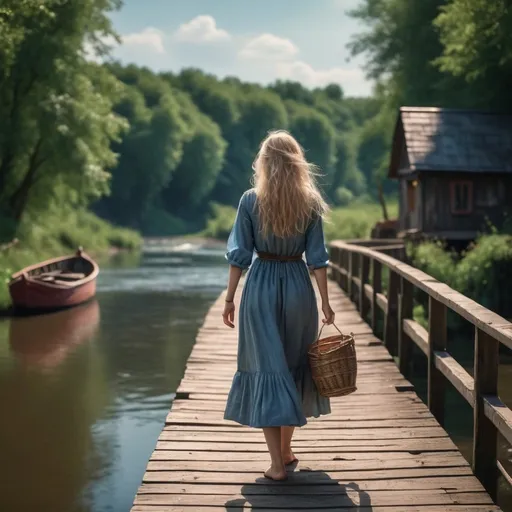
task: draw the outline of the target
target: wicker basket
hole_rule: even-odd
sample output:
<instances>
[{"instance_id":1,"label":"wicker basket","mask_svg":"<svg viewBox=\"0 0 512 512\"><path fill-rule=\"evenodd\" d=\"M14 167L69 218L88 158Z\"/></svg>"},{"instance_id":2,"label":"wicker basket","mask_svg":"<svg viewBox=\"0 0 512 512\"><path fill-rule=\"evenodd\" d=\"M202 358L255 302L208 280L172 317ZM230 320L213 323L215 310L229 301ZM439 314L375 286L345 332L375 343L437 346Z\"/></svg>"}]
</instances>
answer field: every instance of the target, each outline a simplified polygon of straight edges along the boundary
<instances>
[{"instance_id":1,"label":"wicker basket","mask_svg":"<svg viewBox=\"0 0 512 512\"><path fill-rule=\"evenodd\" d=\"M313 379L320 394L325 397L337 397L347 395L356 391L357 365L354 337L353 334L345 335L335 326L339 333L338 335L322 338L321 337L323 326L319 334L318 340L312 344L309 350L309 358Z\"/></svg>"}]
</instances>

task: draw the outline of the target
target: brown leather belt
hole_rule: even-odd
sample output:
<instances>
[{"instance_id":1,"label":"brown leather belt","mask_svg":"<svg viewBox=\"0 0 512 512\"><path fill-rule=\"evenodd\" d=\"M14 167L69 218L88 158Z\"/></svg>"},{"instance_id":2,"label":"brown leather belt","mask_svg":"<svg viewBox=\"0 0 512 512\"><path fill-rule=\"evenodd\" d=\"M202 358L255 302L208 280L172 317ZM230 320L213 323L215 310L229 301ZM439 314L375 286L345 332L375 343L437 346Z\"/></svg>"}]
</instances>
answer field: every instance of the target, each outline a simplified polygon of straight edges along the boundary
<instances>
[{"instance_id":1,"label":"brown leather belt","mask_svg":"<svg viewBox=\"0 0 512 512\"><path fill-rule=\"evenodd\" d=\"M258 252L257 254L259 258L263 260L274 261L286 262L293 261L301 261L302 259L302 254L293 256L282 256L269 253L262 252Z\"/></svg>"}]
</instances>

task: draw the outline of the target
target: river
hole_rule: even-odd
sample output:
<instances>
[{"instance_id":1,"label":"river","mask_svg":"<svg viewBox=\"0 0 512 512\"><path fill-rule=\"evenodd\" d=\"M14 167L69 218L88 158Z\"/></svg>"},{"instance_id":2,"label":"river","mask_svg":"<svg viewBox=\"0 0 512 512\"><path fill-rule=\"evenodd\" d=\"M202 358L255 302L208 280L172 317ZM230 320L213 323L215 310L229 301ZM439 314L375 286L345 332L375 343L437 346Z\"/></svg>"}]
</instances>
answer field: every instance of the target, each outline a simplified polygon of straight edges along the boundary
<instances>
[{"instance_id":1,"label":"river","mask_svg":"<svg viewBox=\"0 0 512 512\"><path fill-rule=\"evenodd\" d=\"M28 318L0 319L0 512L128 512L173 400L173 392L178 386L198 328L211 304L225 286L227 271L221 249L207 249L186 244L164 251L154 250L137 259L124 255L101 263L97 299L89 304L63 312ZM448 397L447 429L469 459L472 425L471 408L451 390ZM512 404L512 365L500 368L500 393ZM500 494L503 510L512 511L512 500L509 489L502 485ZM425 380L420 371L414 380L420 394L424 395ZM507 444L500 440L500 455L503 462L508 460ZM464 350L468 367L472 357Z\"/></svg>"},{"instance_id":2,"label":"river","mask_svg":"<svg viewBox=\"0 0 512 512\"><path fill-rule=\"evenodd\" d=\"M155 252L145 254L140 261L121 256L103 264L98 281L97 300L83 306L51 315L0 320L0 512L128 512L172 402L173 394L183 375L185 363L193 344L196 332L211 304L225 285L227 273L222 251L196 248L186 245L165 253Z\"/></svg>"}]
</instances>

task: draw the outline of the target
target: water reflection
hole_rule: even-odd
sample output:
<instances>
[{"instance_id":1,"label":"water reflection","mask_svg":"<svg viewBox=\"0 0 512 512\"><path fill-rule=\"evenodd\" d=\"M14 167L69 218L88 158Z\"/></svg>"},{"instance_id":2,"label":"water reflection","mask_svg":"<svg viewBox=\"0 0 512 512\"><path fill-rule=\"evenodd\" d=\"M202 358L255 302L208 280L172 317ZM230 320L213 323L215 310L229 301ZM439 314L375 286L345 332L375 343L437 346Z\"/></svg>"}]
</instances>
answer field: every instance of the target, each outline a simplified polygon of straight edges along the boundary
<instances>
[{"instance_id":1,"label":"water reflection","mask_svg":"<svg viewBox=\"0 0 512 512\"><path fill-rule=\"evenodd\" d=\"M9 336L11 351L22 364L28 367L44 370L54 369L67 357L68 353L83 343L90 340L94 335L98 328L100 320L100 310L98 302L94 301L72 309L56 313L25 318L13 318L10 323Z\"/></svg>"}]
</instances>

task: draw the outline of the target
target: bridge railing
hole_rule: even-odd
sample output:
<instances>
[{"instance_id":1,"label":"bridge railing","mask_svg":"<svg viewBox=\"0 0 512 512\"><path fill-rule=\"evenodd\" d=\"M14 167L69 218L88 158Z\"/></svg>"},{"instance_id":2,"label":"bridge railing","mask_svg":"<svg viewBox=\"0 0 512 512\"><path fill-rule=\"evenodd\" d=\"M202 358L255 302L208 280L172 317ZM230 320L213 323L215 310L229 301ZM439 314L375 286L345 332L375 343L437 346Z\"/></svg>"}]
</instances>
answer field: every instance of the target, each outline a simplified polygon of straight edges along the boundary
<instances>
[{"instance_id":1,"label":"bridge railing","mask_svg":"<svg viewBox=\"0 0 512 512\"><path fill-rule=\"evenodd\" d=\"M397 357L400 370L407 377L410 369L412 343L416 344L428 358L428 407L440 424L444 423L445 386L448 380L474 409L473 452L473 470L491 496L496 499L499 472L512 484L512 478L497 459L497 437L499 431L508 442L512 443L512 411L498 397L498 382L499 348L500 343L512 350L512 323L425 273L379 250L350 243L335 241L330 244L330 255L332 276L355 302L362 317L368 318L374 332L377 326L379 309L384 313L384 343L392 355ZM452 310L473 325L475 338L474 378L447 352L447 310ZM413 319L414 289L420 289L428 295L428 330ZM383 293L383 271L386 267L388 271L387 292Z\"/></svg>"}]
</instances>

